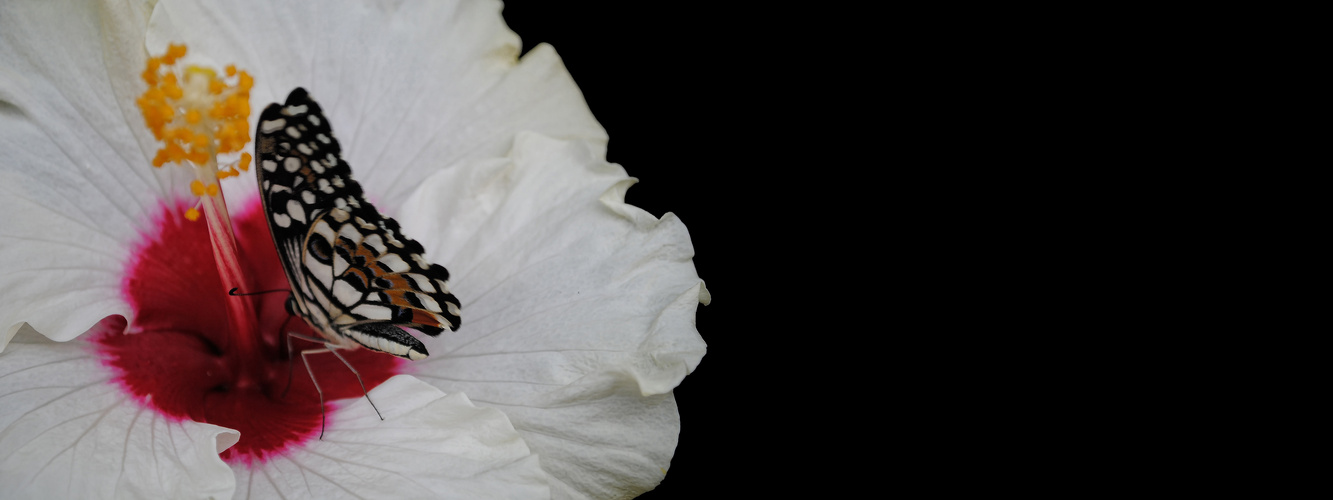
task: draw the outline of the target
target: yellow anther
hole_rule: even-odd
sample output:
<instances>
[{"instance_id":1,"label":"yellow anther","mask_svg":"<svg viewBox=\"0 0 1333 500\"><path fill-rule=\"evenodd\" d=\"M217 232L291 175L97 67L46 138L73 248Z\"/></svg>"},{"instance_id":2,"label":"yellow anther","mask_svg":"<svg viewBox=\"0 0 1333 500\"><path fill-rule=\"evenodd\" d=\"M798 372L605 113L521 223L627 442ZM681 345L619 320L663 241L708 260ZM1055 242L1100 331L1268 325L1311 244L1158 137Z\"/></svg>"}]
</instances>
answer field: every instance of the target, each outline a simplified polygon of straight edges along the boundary
<instances>
[{"instance_id":1,"label":"yellow anther","mask_svg":"<svg viewBox=\"0 0 1333 500\"><path fill-rule=\"evenodd\" d=\"M166 54L162 58L163 62L169 65L174 64L176 60L185 55L187 50L185 45L169 44Z\"/></svg>"},{"instance_id":2,"label":"yellow anther","mask_svg":"<svg viewBox=\"0 0 1333 500\"><path fill-rule=\"evenodd\" d=\"M185 143L189 142L194 138L194 134L189 129L181 127L182 128L175 128L167 130L164 134L166 140L173 141L180 143Z\"/></svg>"},{"instance_id":3,"label":"yellow anther","mask_svg":"<svg viewBox=\"0 0 1333 500\"><path fill-rule=\"evenodd\" d=\"M183 89L181 89L173 74L168 74L164 79L160 87L165 95L170 99L175 100L181 99L184 94Z\"/></svg>"},{"instance_id":4,"label":"yellow anther","mask_svg":"<svg viewBox=\"0 0 1333 500\"><path fill-rule=\"evenodd\" d=\"M193 221L197 221L200 216L200 212L195 208L192 207L187 210L185 216L188 220Z\"/></svg>"},{"instance_id":5,"label":"yellow anther","mask_svg":"<svg viewBox=\"0 0 1333 500\"><path fill-rule=\"evenodd\" d=\"M174 142L167 142L162 151L166 153L167 159L170 162L179 162L185 158L185 152L181 146Z\"/></svg>"},{"instance_id":6,"label":"yellow anther","mask_svg":"<svg viewBox=\"0 0 1333 500\"><path fill-rule=\"evenodd\" d=\"M195 66L181 67L176 65L187 52L185 45L171 44L164 55L148 58L142 76L149 88L135 101L144 116L144 123L162 145L151 161L156 168L170 162L201 169L197 174L200 181L191 182L190 189L195 196L220 196L220 186L215 182L208 184L203 181L239 176L254 161L249 154L243 154L239 162L221 166L217 165L217 155L242 151L250 140L248 117L250 113L249 92L253 85L253 77L229 64L221 71ZM192 208L186 218L197 219L198 211Z\"/></svg>"}]
</instances>

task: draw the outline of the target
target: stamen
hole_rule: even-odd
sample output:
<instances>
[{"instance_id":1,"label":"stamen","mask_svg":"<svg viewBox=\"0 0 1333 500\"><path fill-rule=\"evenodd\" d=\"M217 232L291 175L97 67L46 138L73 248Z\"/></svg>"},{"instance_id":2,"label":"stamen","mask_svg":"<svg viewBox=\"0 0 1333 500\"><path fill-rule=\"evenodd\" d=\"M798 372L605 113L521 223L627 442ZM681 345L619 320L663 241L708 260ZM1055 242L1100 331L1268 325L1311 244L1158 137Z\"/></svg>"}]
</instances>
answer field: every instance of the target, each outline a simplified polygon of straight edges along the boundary
<instances>
[{"instance_id":1,"label":"stamen","mask_svg":"<svg viewBox=\"0 0 1333 500\"><path fill-rule=\"evenodd\" d=\"M169 162L194 170L195 180L190 183L190 193L200 198L185 214L186 220L197 221L202 213L207 221L215 261L224 286L250 289L242 273L230 218L218 180L240 174L232 163L219 167L218 155L239 153L250 140L248 120L250 113L249 93L254 81L249 74L228 65L223 78L213 69L190 65L182 68L175 64L188 52L184 45L171 44L164 55L149 58L141 76L148 88L136 103L142 112L146 125L163 145L151 162L158 169ZM237 339L236 348L258 357L258 328L253 304L246 298L227 300L231 331L228 337ZM249 153L241 155L242 170L247 168L251 160ZM239 359L255 359L243 355Z\"/></svg>"}]
</instances>

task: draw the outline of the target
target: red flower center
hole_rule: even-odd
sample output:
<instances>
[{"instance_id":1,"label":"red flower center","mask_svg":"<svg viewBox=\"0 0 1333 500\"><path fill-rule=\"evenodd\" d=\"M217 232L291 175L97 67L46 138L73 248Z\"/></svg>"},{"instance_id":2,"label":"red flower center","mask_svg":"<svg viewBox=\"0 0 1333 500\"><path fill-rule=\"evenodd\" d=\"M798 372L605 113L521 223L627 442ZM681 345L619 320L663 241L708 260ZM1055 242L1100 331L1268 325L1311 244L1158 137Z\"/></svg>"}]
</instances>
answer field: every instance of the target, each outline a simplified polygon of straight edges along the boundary
<instances>
[{"instance_id":1,"label":"red flower center","mask_svg":"<svg viewBox=\"0 0 1333 500\"><path fill-rule=\"evenodd\" d=\"M320 338L301 318L289 316L284 305L290 293L272 293L248 297L229 297L215 266L206 224L181 219L182 206L163 207L154 233L145 235L125 273L123 292L135 312L135 326L126 332L121 321L94 340L103 361L117 371L120 385L145 405L170 417L214 424L240 431L240 441L221 455L229 463L250 463L263 460L318 437L321 430L321 402L299 352L323 346L292 338L289 352L286 331ZM233 218L237 243L245 271L255 289L241 291L287 290L288 284L257 201ZM323 392L330 432L335 428L333 400L363 396L355 375L332 354L319 353L306 356ZM405 363L390 355L360 349L342 353L359 373L368 391L403 369ZM227 317L227 300L253 300L259 332L234 331ZM250 359L235 348L241 335L259 336L261 359Z\"/></svg>"}]
</instances>

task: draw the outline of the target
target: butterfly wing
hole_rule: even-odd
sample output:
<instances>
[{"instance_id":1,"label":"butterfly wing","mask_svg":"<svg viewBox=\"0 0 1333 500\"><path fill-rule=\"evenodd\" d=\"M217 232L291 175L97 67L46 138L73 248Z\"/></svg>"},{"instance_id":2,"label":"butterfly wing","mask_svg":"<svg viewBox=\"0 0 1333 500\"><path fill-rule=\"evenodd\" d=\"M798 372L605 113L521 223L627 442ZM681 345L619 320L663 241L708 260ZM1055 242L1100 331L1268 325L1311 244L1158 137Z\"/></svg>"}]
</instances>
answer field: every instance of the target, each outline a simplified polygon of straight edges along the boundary
<instances>
[{"instance_id":1,"label":"butterfly wing","mask_svg":"<svg viewBox=\"0 0 1333 500\"><path fill-rule=\"evenodd\" d=\"M351 178L351 168L340 158L340 147L319 107L301 87L292 91L284 105L272 104L261 114L256 134L257 173L265 214L292 291L292 310L333 343L346 337L368 348L412 359L424 358L427 354L424 345L397 326L411 327L433 336L457 328L460 322L459 301L448 291L448 270L425 259L423 246L402 234L399 225L364 199L359 184Z\"/></svg>"}]
</instances>

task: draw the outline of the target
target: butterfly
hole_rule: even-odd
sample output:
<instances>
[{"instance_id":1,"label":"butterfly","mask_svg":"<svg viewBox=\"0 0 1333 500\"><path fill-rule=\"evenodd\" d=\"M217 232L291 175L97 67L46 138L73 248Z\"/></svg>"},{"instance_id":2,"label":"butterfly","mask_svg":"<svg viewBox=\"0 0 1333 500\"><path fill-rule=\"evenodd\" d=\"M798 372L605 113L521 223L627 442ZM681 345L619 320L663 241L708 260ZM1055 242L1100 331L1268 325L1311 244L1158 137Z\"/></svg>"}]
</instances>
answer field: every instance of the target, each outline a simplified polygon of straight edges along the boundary
<instances>
[{"instance_id":1,"label":"butterfly","mask_svg":"<svg viewBox=\"0 0 1333 500\"><path fill-rule=\"evenodd\" d=\"M429 356L425 345L402 328L411 328L432 336L460 327L460 302L448 289L449 271L425 259L423 246L402 234L398 222L379 213L364 197L360 185L352 179L350 166L340 156L341 149L319 105L300 87L290 92L285 104L272 103L261 113L255 133L256 170L263 210L291 291L286 306L290 314L303 318L323 339L288 334L324 344L327 350L365 348L413 360Z\"/></svg>"}]
</instances>

